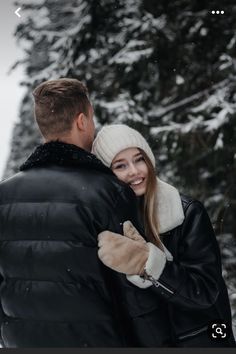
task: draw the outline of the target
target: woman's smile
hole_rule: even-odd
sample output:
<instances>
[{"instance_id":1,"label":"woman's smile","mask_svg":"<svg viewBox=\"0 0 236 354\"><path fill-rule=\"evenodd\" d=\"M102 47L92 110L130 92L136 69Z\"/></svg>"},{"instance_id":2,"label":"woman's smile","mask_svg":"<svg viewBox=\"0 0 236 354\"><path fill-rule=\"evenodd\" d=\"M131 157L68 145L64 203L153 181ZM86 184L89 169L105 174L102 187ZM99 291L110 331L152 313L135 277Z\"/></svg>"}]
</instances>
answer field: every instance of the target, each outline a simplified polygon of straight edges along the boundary
<instances>
[{"instance_id":1,"label":"woman's smile","mask_svg":"<svg viewBox=\"0 0 236 354\"><path fill-rule=\"evenodd\" d=\"M132 185L138 185L144 181L144 178L140 178L132 182L129 183Z\"/></svg>"}]
</instances>

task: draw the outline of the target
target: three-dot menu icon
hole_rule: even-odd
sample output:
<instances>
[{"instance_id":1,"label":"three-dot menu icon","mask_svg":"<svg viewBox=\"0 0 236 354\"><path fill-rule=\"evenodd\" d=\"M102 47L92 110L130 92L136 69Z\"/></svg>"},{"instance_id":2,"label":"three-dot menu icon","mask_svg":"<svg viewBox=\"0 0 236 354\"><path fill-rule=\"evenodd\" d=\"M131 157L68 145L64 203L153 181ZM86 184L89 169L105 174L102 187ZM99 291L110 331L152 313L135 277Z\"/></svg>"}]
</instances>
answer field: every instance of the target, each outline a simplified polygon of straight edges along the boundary
<instances>
[{"instance_id":1,"label":"three-dot menu icon","mask_svg":"<svg viewBox=\"0 0 236 354\"><path fill-rule=\"evenodd\" d=\"M219 15L219 14L223 15L225 13L224 10L213 10L210 12L214 15L215 14Z\"/></svg>"}]
</instances>

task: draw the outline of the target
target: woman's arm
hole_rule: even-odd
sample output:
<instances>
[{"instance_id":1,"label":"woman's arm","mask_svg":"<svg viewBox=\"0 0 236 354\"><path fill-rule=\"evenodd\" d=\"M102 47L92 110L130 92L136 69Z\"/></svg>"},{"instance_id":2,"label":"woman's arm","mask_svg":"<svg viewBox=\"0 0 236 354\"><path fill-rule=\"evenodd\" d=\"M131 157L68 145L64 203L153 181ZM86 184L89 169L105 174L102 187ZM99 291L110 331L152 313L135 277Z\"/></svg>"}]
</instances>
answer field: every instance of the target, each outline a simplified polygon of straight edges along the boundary
<instances>
[{"instance_id":1,"label":"woman's arm","mask_svg":"<svg viewBox=\"0 0 236 354\"><path fill-rule=\"evenodd\" d=\"M131 275L127 277L130 282L141 288L150 288L142 291L153 291L166 300L172 303L191 309L195 308L203 309L212 306L215 302L219 293L219 288L222 281L220 254L219 249L211 223L207 213L205 209L201 203L197 201L191 201L188 205L185 211L185 218L183 224L176 229L171 236L178 237L178 240L171 240L170 242L177 243L177 252L176 259L168 259L165 253L155 246L149 243L149 255L146 263L144 275L134 275L134 268L131 261L135 254L135 247L138 258L138 254L142 249L131 242L138 242L126 237L115 234L105 235L102 248L106 246L102 261L105 259L104 255L109 255L104 264L116 271ZM126 258L120 256L121 248ZM122 247L115 247L118 242ZM125 262L121 260L126 259L130 261ZM179 235L176 233L178 228ZM132 248L132 254L129 252ZM142 260L144 259L139 255Z\"/></svg>"},{"instance_id":2,"label":"woman's arm","mask_svg":"<svg viewBox=\"0 0 236 354\"><path fill-rule=\"evenodd\" d=\"M212 226L206 211L202 204L197 201L192 201L188 206L185 215L185 219L183 223L179 228L178 258L171 261L166 260L164 268L159 277L155 277L155 269L158 269L158 258L153 259L153 263L148 267L154 269L153 273L147 270L146 278L153 284L150 289L168 301L187 308L207 308L214 304L217 298L219 291L219 284L222 280L220 254L218 246ZM139 285L130 279L134 285Z\"/></svg>"}]
</instances>

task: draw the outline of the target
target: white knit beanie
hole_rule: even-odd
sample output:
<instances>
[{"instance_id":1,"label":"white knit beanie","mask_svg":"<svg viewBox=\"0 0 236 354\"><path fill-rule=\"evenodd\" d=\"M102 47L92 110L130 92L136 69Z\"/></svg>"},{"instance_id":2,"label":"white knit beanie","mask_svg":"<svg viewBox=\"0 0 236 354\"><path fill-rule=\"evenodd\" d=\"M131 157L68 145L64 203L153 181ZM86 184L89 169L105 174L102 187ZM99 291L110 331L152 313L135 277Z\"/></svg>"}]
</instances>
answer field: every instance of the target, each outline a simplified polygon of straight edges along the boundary
<instances>
[{"instance_id":1,"label":"white knit beanie","mask_svg":"<svg viewBox=\"0 0 236 354\"><path fill-rule=\"evenodd\" d=\"M150 147L144 137L136 130L126 125L122 124L105 125L98 133L93 143L92 151L96 156L99 159L108 167L110 167L113 159L120 152L125 149L130 148L140 148L146 153L155 168L155 158Z\"/></svg>"}]
</instances>

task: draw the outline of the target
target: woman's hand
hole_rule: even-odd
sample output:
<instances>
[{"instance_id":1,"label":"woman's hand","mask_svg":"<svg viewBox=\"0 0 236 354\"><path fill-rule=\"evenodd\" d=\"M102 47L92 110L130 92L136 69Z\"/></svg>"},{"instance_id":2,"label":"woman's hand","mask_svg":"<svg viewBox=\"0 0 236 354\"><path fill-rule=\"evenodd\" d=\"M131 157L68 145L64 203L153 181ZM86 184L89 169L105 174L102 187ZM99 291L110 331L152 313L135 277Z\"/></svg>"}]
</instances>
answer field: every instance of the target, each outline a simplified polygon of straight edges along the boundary
<instances>
[{"instance_id":1,"label":"woman's hand","mask_svg":"<svg viewBox=\"0 0 236 354\"><path fill-rule=\"evenodd\" d=\"M139 233L130 221L126 221L123 226L124 236L119 234L108 231L101 232L98 236L98 255L100 259L105 265L118 272L123 273L127 275L143 275L144 267L148 258L149 253L149 249L147 244L143 237Z\"/></svg>"}]
</instances>

